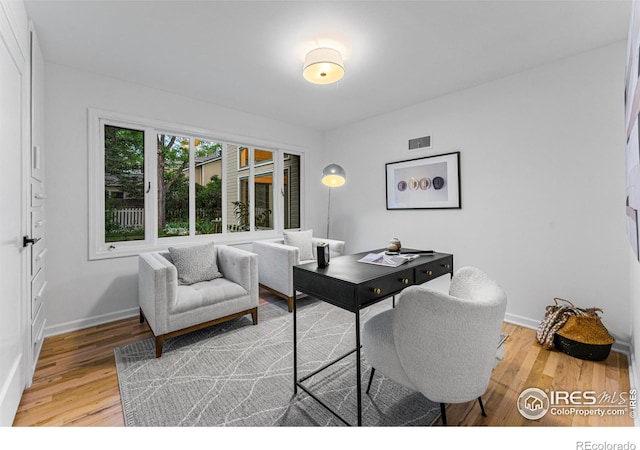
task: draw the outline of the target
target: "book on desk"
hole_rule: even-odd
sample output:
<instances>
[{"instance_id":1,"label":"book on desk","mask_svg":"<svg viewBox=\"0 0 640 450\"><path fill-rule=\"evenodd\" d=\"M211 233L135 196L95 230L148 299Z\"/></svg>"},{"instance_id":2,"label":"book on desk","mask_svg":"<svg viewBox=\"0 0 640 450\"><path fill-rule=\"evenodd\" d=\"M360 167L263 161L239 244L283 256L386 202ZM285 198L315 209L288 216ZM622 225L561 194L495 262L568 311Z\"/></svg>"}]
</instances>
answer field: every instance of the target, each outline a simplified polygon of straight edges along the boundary
<instances>
[{"instance_id":1,"label":"book on desk","mask_svg":"<svg viewBox=\"0 0 640 450\"><path fill-rule=\"evenodd\" d=\"M391 254L384 252L377 253L370 253L366 255L362 258L357 261L359 262L380 265L390 267L396 267L413 260L419 257L419 254L415 253L399 254L401 253Z\"/></svg>"}]
</instances>

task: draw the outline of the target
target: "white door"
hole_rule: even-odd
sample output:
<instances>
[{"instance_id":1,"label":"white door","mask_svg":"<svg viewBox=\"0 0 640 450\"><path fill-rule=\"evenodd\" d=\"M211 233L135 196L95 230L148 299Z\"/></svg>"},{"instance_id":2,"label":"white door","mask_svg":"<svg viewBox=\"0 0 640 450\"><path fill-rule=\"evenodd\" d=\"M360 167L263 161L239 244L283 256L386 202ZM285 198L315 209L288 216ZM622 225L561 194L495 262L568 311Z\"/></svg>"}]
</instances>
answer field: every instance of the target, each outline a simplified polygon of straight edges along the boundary
<instances>
[{"instance_id":1,"label":"white door","mask_svg":"<svg viewBox=\"0 0 640 450\"><path fill-rule=\"evenodd\" d=\"M25 141L24 127L25 117L24 89L28 86L25 74L26 63L11 31L4 13L0 11L0 138L2 143L0 147L0 426L11 426L24 388L25 375L24 344L26 339L25 320L26 309L23 302L26 265L23 257L22 238L24 210L22 193L23 173L22 157Z\"/></svg>"}]
</instances>

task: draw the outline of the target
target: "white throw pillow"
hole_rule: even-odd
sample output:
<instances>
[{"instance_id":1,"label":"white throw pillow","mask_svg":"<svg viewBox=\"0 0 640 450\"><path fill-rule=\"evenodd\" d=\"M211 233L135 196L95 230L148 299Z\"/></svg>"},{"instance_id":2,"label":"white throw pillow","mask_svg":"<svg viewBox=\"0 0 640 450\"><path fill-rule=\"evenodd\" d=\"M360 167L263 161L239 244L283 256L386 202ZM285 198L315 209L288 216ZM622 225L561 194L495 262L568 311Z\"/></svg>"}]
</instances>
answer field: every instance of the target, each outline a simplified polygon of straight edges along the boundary
<instances>
[{"instance_id":1,"label":"white throw pillow","mask_svg":"<svg viewBox=\"0 0 640 450\"><path fill-rule=\"evenodd\" d=\"M312 240L313 230L308 230L304 231L284 231L284 244L299 248L300 252L300 261L309 260L314 260Z\"/></svg>"},{"instance_id":2,"label":"white throw pillow","mask_svg":"<svg viewBox=\"0 0 640 450\"><path fill-rule=\"evenodd\" d=\"M217 266L217 250L213 243L203 245L190 247L180 248L169 247L168 250L178 273L178 282L182 285L190 285L198 282L207 281L223 277Z\"/></svg>"}]
</instances>

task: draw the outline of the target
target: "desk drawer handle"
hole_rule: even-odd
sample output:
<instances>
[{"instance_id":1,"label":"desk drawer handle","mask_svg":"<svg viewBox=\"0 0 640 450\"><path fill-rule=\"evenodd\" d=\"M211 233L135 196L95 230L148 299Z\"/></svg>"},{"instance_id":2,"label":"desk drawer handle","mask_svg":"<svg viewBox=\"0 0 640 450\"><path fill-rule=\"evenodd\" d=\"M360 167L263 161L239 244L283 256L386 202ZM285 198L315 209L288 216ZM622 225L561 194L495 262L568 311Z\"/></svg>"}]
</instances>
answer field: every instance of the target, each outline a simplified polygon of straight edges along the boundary
<instances>
[{"instance_id":1,"label":"desk drawer handle","mask_svg":"<svg viewBox=\"0 0 640 450\"><path fill-rule=\"evenodd\" d=\"M382 292L380 288L375 288L374 287L373 292L378 295L382 293L380 292Z\"/></svg>"},{"instance_id":2,"label":"desk drawer handle","mask_svg":"<svg viewBox=\"0 0 640 450\"><path fill-rule=\"evenodd\" d=\"M433 271L429 270L428 270L424 273L427 273L425 274L429 276L433 275Z\"/></svg>"},{"instance_id":3,"label":"desk drawer handle","mask_svg":"<svg viewBox=\"0 0 640 450\"><path fill-rule=\"evenodd\" d=\"M451 265L449 264L444 264L443 267L447 269L450 269L451 267Z\"/></svg>"},{"instance_id":4,"label":"desk drawer handle","mask_svg":"<svg viewBox=\"0 0 640 450\"><path fill-rule=\"evenodd\" d=\"M408 285L410 281L408 278L403 278L402 281L403 284Z\"/></svg>"}]
</instances>

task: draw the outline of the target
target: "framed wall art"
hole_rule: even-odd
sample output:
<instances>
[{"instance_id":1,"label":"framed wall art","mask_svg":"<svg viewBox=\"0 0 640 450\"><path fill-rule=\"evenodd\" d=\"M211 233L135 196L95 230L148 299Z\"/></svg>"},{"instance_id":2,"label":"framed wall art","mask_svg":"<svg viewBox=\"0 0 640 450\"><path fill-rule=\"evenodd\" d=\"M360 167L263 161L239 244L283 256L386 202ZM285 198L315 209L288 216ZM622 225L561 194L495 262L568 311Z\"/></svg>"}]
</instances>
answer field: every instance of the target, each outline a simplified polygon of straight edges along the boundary
<instances>
[{"instance_id":1,"label":"framed wall art","mask_svg":"<svg viewBox=\"0 0 640 450\"><path fill-rule=\"evenodd\" d=\"M461 209L460 168L460 151L451 153L389 163L386 164L386 206L388 210L403 209Z\"/></svg>"}]
</instances>

